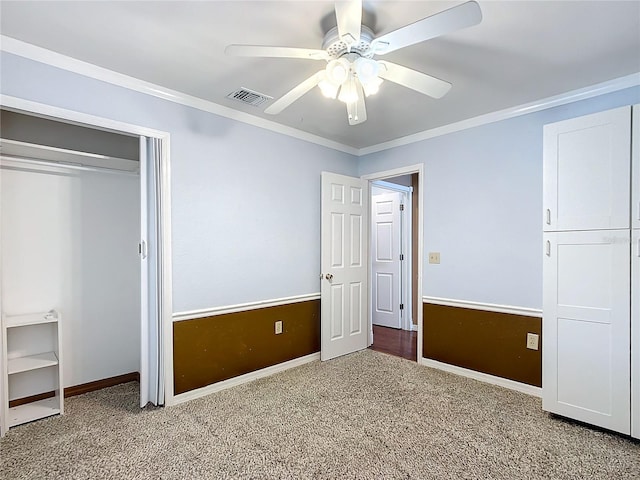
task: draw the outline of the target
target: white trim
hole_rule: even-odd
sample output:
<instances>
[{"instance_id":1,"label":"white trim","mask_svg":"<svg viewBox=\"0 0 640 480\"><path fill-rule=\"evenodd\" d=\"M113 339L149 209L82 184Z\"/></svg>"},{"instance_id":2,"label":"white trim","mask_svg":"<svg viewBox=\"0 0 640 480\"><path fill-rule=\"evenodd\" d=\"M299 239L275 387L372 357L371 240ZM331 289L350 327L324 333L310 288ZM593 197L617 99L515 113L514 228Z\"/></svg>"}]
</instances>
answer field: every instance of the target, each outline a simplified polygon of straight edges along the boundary
<instances>
[{"instance_id":1,"label":"white trim","mask_svg":"<svg viewBox=\"0 0 640 480\"><path fill-rule=\"evenodd\" d=\"M172 319L173 305L172 254L171 189L171 163L170 159L171 145L170 135L162 139L162 165L160 181L160 192L159 205L161 216L161 228L160 235L162 239L162 255L160 269L160 287L162 302L163 337L164 353L163 359L164 363L165 397L165 405L170 406L174 404L174 375L173 356L174 352L173 343L173 323Z\"/></svg>"},{"instance_id":2,"label":"white trim","mask_svg":"<svg viewBox=\"0 0 640 480\"><path fill-rule=\"evenodd\" d=\"M39 116L62 120L79 125L97 127L101 129L118 133L126 133L137 136L146 136L164 139L169 137L169 133L162 131L105 118L66 109L3 94L0 94L0 105L8 109L28 112Z\"/></svg>"},{"instance_id":3,"label":"white trim","mask_svg":"<svg viewBox=\"0 0 640 480\"><path fill-rule=\"evenodd\" d=\"M386 189L404 193L412 193L414 188L407 186L397 184L382 180L377 180L372 182L375 186Z\"/></svg>"},{"instance_id":4,"label":"white trim","mask_svg":"<svg viewBox=\"0 0 640 480\"><path fill-rule=\"evenodd\" d=\"M27 43L4 35L0 35L0 50L48 65L145 94L204 111L244 123L302 140L356 156L360 152L357 148L337 142L291 127L244 112L220 105L213 102L126 75Z\"/></svg>"},{"instance_id":5,"label":"white trim","mask_svg":"<svg viewBox=\"0 0 640 480\"><path fill-rule=\"evenodd\" d=\"M507 379L484 373L456 366L430 359L422 357L419 364L451 373L509 389L541 398L542 396L542 388Z\"/></svg>"},{"instance_id":6,"label":"white trim","mask_svg":"<svg viewBox=\"0 0 640 480\"><path fill-rule=\"evenodd\" d=\"M635 86L640 85L640 71L629 75L525 104L504 109L374 145L360 149L334 141L265 119L174 90L122 74L0 34L0 50L35 61L85 76L214 114L329 148L356 156L362 156L487 124L602 95Z\"/></svg>"},{"instance_id":7,"label":"white trim","mask_svg":"<svg viewBox=\"0 0 640 480\"><path fill-rule=\"evenodd\" d=\"M320 360L320 353L318 352L288 361L245 374L184 393L175 396L173 405L179 404L230 388L284 371L301 365Z\"/></svg>"},{"instance_id":8,"label":"white trim","mask_svg":"<svg viewBox=\"0 0 640 480\"><path fill-rule=\"evenodd\" d=\"M510 314L533 317L542 317L542 310L525 307L512 306L477 302L436 297L424 296L423 299L423 303L471 309L478 310L483 310L493 312Z\"/></svg>"},{"instance_id":9,"label":"white trim","mask_svg":"<svg viewBox=\"0 0 640 480\"><path fill-rule=\"evenodd\" d=\"M66 172L69 170L74 170L85 171L117 175L131 176L138 177L140 172L129 171L111 168L81 165L60 162L47 160L36 160L28 158L6 155L0 152L0 168L12 167L13 168L25 168L25 165L34 170L46 172Z\"/></svg>"},{"instance_id":10,"label":"white trim","mask_svg":"<svg viewBox=\"0 0 640 480\"><path fill-rule=\"evenodd\" d=\"M532 113L605 94L640 85L640 72L557 95L522 105L512 107L456 122L385 142L359 149L358 155L362 156L418 142L432 138L472 128Z\"/></svg>"},{"instance_id":11,"label":"white trim","mask_svg":"<svg viewBox=\"0 0 640 480\"><path fill-rule=\"evenodd\" d=\"M371 186L374 181L381 180L403 175L417 173L418 175L418 232L418 267L417 298L422 298L423 258L423 233L424 183L424 164L420 163L394 169L368 174L361 176L362 179L367 181L367 192L368 198L371 198ZM418 308L418 312L413 312L413 318L417 318L417 362L422 350L423 313L422 308ZM372 321L372 316L371 309L368 308L369 345L373 344ZM368 285L368 305L370 305L372 294L371 269L369 269ZM371 245L371 222L369 222L368 235L368 245ZM372 211L368 211L369 219ZM367 261L371 263L370 256Z\"/></svg>"},{"instance_id":12,"label":"white trim","mask_svg":"<svg viewBox=\"0 0 640 480\"><path fill-rule=\"evenodd\" d=\"M158 277L161 283L164 336L165 370L165 405L173 405L173 357L172 292L171 222L170 140L170 133L65 109L6 95L0 95L0 105L7 108L75 123L82 125L88 125L116 132L127 133L132 135L154 137L162 141L163 163L159 204L162 217L162 259L159 268ZM4 42L5 37L0 35L0 40Z\"/></svg>"},{"instance_id":13,"label":"white trim","mask_svg":"<svg viewBox=\"0 0 640 480\"><path fill-rule=\"evenodd\" d=\"M320 293L309 294L286 297L275 299L252 302L227 306L213 307L209 308L173 313L173 322L208 317L257 309L316 300L320 299Z\"/></svg>"}]
</instances>

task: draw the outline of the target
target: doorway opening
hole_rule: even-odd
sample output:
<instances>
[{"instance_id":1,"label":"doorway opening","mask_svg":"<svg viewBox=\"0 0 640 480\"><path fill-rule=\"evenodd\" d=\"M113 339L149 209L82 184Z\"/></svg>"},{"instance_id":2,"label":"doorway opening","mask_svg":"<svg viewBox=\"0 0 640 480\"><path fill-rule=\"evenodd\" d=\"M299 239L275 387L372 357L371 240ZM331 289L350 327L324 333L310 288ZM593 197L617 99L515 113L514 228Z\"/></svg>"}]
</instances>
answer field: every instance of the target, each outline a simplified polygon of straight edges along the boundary
<instances>
[{"instance_id":1,"label":"doorway opening","mask_svg":"<svg viewBox=\"0 0 640 480\"><path fill-rule=\"evenodd\" d=\"M370 214L369 296L370 325L369 344L371 349L416 361L418 360L422 342L420 336L422 320L421 298L422 258L422 221L420 213L422 194L422 164L386 172L381 172L363 177L369 181Z\"/></svg>"},{"instance_id":2,"label":"doorway opening","mask_svg":"<svg viewBox=\"0 0 640 480\"><path fill-rule=\"evenodd\" d=\"M417 340L413 321L412 274L412 211L413 183L417 183L417 173L372 182L370 203L371 215L371 224L370 265L372 282L370 304L373 333L372 349L414 360L416 356Z\"/></svg>"}]
</instances>

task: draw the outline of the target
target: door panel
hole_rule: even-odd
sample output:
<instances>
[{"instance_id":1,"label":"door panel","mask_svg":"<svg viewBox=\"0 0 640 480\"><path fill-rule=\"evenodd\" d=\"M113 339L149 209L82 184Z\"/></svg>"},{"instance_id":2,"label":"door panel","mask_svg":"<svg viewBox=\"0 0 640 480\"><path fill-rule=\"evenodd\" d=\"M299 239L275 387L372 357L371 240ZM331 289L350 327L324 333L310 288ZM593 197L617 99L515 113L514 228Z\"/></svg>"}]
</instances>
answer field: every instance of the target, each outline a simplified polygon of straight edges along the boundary
<instances>
[{"instance_id":1,"label":"door panel","mask_svg":"<svg viewBox=\"0 0 640 480\"><path fill-rule=\"evenodd\" d=\"M640 104L633 105L632 114L632 133L631 137L632 145L632 180L631 193L632 197L631 210L631 227L635 229L640 229Z\"/></svg>"},{"instance_id":2,"label":"door panel","mask_svg":"<svg viewBox=\"0 0 640 480\"><path fill-rule=\"evenodd\" d=\"M543 267L544 287L543 328L543 409L552 412L623 433L629 434L630 388L629 382L630 334L630 317L628 293L630 289L629 250L629 230L544 233L545 253Z\"/></svg>"},{"instance_id":3,"label":"door panel","mask_svg":"<svg viewBox=\"0 0 640 480\"><path fill-rule=\"evenodd\" d=\"M148 207L149 203L148 194L149 186L148 182L147 155L147 137L140 137L140 210L141 214L140 221L140 265L141 297L140 301L141 308L140 312L141 340L140 383L140 408L145 407L150 400L151 366L150 367L149 328L150 305L149 298L149 272L148 249L149 242L148 221Z\"/></svg>"},{"instance_id":4,"label":"door panel","mask_svg":"<svg viewBox=\"0 0 640 480\"><path fill-rule=\"evenodd\" d=\"M373 298L372 323L377 325L395 328L401 328L400 294L401 290L401 271L400 256L401 252L400 231L400 207L402 194L397 192L372 196L372 223L373 227L372 248L374 253L372 262Z\"/></svg>"},{"instance_id":5,"label":"door panel","mask_svg":"<svg viewBox=\"0 0 640 480\"><path fill-rule=\"evenodd\" d=\"M640 438L640 230L634 229L632 232L631 267L632 265L631 288L631 387L631 435L636 438Z\"/></svg>"},{"instance_id":6,"label":"door panel","mask_svg":"<svg viewBox=\"0 0 640 480\"><path fill-rule=\"evenodd\" d=\"M366 260L368 256L367 242L364 234L367 230L367 197L364 193L364 182L360 179L327 172L322 172L321 266L322 270L321 289L321 360L326 360L362 349L367 347L367 330L364 323L367 317L367 271Z\"/></svg>"},{"instance_id":7,"label":"door panel","mask_svg":"<svg viewBox=\"0 0 640 480\"><path fill-rule=\"evenodd\" d=\"M544 218L543 223L545 231L557 231L629 228L629 188L619 188L629 184L630 166L630 106L616 109L544 126Z\"/></svg>"}]
</instances>

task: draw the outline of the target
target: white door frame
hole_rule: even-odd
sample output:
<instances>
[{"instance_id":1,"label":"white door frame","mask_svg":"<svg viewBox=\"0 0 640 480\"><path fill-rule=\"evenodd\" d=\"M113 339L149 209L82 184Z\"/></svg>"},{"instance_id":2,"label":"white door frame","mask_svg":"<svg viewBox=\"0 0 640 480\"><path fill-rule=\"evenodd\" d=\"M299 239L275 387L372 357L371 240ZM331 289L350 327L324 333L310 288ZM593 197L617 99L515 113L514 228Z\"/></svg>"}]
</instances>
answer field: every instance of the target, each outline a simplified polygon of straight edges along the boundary
<instances>
[{"instance_id":1,"label":"white door frame","mask_svg":"<svg viewBox=\"0 0 640 480\"><path fill-rule=\"evenodd\" d=\"M0 106L6 109L92 127L117 133L158 138L162 143L163 156L162 160L164 168L159 187L160 195L158 211L162 219L162 229L160 233L163 255L159 266L161 283L159 290L163 309L163 316L162 320L165 331L164 339L165 385L165 405L170 406L174 404L173 373L172 296L171 223L170 207L171 203L170 180L170 134L166 132L71 110L65 109L6 95L0 95Z\"/></svg>"},{"instance_id":2,"label":"white door frame","mask_svg":"<svg viewBox=\"0 0 640 480\"><path fill-rule=\"evenodd\" d=\"M410 261L412 257L412 225L411 217L407 218L409 212L411 212L413 188L384 181L376 180L370 183L380 188L402 194L405 209L401 214L405 214L405 218L401 222L401 246L405 256L406 264L400 276L403 288L400 297L400 303L405 305L405 314L402 315L401 328L409 331L413 330L412 325L413 314L414 316L412 301L412 262ZM372 269L373 261L372 255L370 255L370 263L369 268ZM369 208L373 208L372 202Z\"/></svg>"},{"instance_id":3,"label":"white door frame","mask_svg":"<svg viewBox=\"0 0 640 480\"><path fill-rule=\"evenodd\" d=\"M379 172L361 176L362 180L367 180L367 194L370 199L371 195L371 186L373 181L382 180L399 176L416 173L418 174L418 200L417 204L418 214L418 278L416 295L419 301L419 307L415 313L417 320L418 329L417 338L417 356L416 361L419 362L422 357L422 336L423 326L422 291L423 263L423 217L424 179L424 164L417 164ZM372 322L371 309L369 309L368 323L370 335L369 344L373 344L372 331ZM372 297L372 285L371 272L369 272L369 284L368 295L370 304ZM368 235L369 246L371 242L371 222L369 222ZM371 262L370 253L368 262ZM371 217L371 209L368 216Z\"/></svg>"}]
</instances>

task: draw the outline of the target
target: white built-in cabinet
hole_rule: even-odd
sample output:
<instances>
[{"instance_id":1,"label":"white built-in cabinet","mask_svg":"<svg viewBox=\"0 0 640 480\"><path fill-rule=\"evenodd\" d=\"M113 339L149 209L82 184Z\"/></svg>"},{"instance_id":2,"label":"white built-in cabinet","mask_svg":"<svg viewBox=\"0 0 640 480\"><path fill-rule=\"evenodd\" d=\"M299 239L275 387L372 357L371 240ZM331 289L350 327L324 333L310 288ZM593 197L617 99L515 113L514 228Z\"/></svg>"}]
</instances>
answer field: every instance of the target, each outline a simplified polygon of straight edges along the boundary
<instances>
[{"instance_id":1,"label":"white built-in cabinet","mask_svg":"<svg viewBox=\"0 0 640 480\"><path fill-rule=\"evenodd\" d=\"M61 315L57 311L11 316L2 316L3 373L3 389L6 393L3 398L3 431L11 427L64 412L62 354ZM16 398L33 400L10 408L10 400ZM54 395L43 398L38 397L52 393Z\"/></svg>"},{"instance_id":2,"label":"white built-in cabinet","mask_svg":"<svg viewBox=\"0 0 640 480\"><path fill-rule=\"evenodd\" d=\"M636 438L640 438L640 105L635 105L632 114L632 182L631 234L632 238L631 249L631 374L632 379L631 386L631 435Z\"/></svg>"},{"instance_id":3,"label":"white built-in cabinet","mask_svg":"<svg viewBox=\"0 0 640 480\"><path fill-rule=\"evenodd\" d=\"M640 227L640 173L638 169L638 122L632 127L632 110L629 106L547 125L544 129L543 268L543 410L640 438L640 363L640 305L640 234L634 229ZM632 160L631 147L632 129L636 146ZM639 108L635 107L633 116L637 121Z\"/></svg>"}]
</instances>

